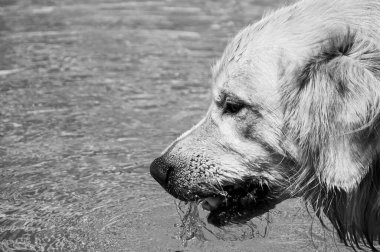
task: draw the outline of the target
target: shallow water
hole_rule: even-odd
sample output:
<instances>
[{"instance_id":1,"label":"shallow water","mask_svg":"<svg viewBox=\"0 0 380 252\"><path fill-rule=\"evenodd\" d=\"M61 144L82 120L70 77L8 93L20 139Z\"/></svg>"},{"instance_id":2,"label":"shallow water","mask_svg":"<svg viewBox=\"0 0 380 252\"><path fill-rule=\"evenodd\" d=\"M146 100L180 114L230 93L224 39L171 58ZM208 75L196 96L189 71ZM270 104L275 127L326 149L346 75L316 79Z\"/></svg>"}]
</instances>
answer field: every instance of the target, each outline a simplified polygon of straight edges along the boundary
<instances>
[{"instance_id":1,"label":"shallow water","mask_svg":"<svg viewBox=\"0 0 380 252\"><path fill-rule=\"evenodd\" d=\"M331 234L324 235L320 228L305 211L303 203L297 199L286 201L271 213L267 236L240 241L222 241L215 239L205 242L190 240L185 244L178 239L180 232L180 220L172 197L163 191L149 175L149 164L173 139L200 119L209 102L209 67L222 52L228 40L241 28L260 17L266 10L279 5L279 1L253 1L151 0L125 1L117 0L0 0L0 213L0 251L286 251L335 250L346 251L343 247L334 244Z\"/></svg>"}]
</instances>

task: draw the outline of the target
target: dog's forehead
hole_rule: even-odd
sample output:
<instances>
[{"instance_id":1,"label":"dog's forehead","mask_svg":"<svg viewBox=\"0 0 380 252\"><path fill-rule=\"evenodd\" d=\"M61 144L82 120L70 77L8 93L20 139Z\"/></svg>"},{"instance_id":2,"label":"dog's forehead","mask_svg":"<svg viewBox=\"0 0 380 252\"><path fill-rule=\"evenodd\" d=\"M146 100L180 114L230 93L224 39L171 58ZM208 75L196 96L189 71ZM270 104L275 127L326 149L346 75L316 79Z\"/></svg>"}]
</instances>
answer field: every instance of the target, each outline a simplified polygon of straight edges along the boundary
<instances>
[{"instance_id":1,"label":"dog's forehead","mask_svg":"<svg viewBox=\"0 0 380 252\"><path fill-rule=\"evenodd\" d=\"M246 85L249 83L255 83L254 77L255 79L254 74L249 71L248 67L242 67L235 65L230 66L232 67L226 67L223 72L222 70L219 74L213 81L213 93L214 97L217 97L223 93L227 92L229 93L233 93L237 96L244 100L250 99L249 96L255 93L256 87L253 85Z\"/></svg>"},{"instance_id":2,"label":"dog's forehead","mask_svg":"<svg viewBox=\"0 0 380 252\"><path fill-rule=\"evenodd\" d=\"M216 99L224 93L231 93L238 97L242 100L251 103L262 103L274 98L277 92L278 80L278 64L275 63L271 54L265 53L260 53L250 59L238 62L232 62L223 65L223 69L219 69L216 75L214 70L213 87L213 97Z\"/></svg>"}]
</instances>

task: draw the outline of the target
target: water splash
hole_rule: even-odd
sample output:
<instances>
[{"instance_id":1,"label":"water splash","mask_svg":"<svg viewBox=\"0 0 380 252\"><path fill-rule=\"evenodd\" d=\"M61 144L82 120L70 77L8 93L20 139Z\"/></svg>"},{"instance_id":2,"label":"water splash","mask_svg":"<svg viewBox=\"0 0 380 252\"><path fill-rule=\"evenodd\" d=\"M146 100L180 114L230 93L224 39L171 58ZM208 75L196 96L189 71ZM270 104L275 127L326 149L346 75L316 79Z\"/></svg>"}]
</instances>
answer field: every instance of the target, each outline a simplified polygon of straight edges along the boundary
<instances>
[{"instance_id":1,"label":"water splash","mask_svg":"<svg viewBox=\"0 0 380 252\"><path fill-rule=\"evenodd\" d=\"M188 241L195 239L202 242L215 240L232 241L241 241L258 238L263 238L267 236L270 224L272 221L269 212L261 216L252 219L243 224L232 224L222 227L216 227L207 223L207 218L208 212L202 209L198 202L192 202L174 201L181 221L177 226L179 229L179 237L183 242L184 246L186 246Z\"/></svg>"}]
</instances>

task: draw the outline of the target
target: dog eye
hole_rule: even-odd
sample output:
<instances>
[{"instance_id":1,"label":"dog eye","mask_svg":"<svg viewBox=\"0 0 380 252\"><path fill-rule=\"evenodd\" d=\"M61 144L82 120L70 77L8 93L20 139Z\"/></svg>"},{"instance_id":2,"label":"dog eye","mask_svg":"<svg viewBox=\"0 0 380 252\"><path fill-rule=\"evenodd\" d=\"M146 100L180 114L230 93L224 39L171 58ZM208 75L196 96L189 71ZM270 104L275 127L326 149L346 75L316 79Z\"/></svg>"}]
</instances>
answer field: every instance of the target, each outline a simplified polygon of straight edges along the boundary
<instances>
[{"instance_id":1,"label":"dog eye","mask_svg":"<svg viewBox=\"0 0 380 252\"><path fill-rule=\"evenodd\" d=\"M244 106L244 104L235 102L227 101L226 100L223 111L225 113L233 114L237 114Z\"/></svg>"}]
</instances>

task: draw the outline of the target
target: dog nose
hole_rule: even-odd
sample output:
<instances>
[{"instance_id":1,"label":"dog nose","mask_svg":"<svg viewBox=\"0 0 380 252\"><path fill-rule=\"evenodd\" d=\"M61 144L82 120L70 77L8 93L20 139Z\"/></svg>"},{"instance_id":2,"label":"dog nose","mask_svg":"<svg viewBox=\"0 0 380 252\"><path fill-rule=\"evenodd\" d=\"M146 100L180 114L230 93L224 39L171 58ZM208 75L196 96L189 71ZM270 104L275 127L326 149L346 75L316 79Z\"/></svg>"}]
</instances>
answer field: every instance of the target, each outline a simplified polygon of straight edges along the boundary
<instances>
[{"instance_id":1,"label":"dog nose","mask_svg":"<svg viewBox=\"0 0 380 252\"><path fill-rule=\"evenodd\" d=\"M158 157L160 158L156 158L151 164L150 167L150 171L151 175L162 187L166 188L167 183L168 179L168 172L170 169L170 167L163 157Z\"/></svg>"}]
</instances>

